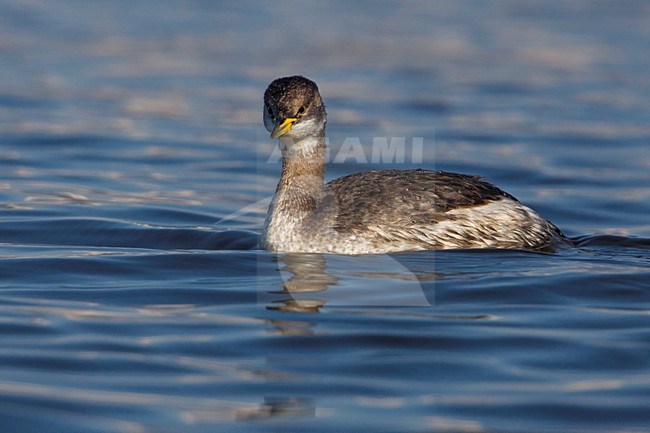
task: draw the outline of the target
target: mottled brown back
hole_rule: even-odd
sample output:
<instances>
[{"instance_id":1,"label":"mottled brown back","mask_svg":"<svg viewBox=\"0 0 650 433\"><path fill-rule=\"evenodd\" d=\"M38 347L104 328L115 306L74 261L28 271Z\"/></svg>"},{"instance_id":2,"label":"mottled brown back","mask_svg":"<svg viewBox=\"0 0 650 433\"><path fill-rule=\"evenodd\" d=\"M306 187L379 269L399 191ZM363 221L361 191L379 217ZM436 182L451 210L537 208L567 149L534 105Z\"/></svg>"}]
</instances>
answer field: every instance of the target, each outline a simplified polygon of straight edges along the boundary
<instances>
[{"instance_id":1,"label":"mottled brown back","mask_svg":"<svg viewBox=\"0 0 650 433\"><path fill-rule=\"evenodd\" d=\"M337 198L338 206L335 229L345 231L357 229L380 222L387 225L406 226L433 224L450 218L447 212L454 209L484 205L504 198L517 199L477 176L417 169L415 170L380 170L357 173L341 177L327 184L327 188L331 190Z\"/></svg>"}]
</instances>

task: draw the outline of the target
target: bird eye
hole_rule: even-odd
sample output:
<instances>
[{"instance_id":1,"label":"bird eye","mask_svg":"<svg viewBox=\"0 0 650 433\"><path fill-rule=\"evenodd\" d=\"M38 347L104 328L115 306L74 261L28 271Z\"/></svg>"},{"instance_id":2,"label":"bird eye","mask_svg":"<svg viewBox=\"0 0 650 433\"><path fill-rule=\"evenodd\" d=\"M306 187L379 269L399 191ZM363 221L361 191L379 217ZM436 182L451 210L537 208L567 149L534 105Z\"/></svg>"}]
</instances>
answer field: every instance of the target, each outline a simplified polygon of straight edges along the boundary
<instances>
[{"instance_id":1,"label":"bird eye","mask_svg":"<svg viewBox=\"0 0 650 433\"><path fill-rule=\"evenodd\" d=\"M306 110L304 106L302 106L298 109L297 114L299 116L305 113Z\"/></svg>"},{"instance_id":2,"label":"bird eye","mask_svg":"<svg viewBox=\"0 0 650 433\"><path fill-rule=\"evenodd\" d=\"M271 107L267 107L267 111L268 115L272 117L273 115L273 113Z\"/></svg>"}]
</instances>

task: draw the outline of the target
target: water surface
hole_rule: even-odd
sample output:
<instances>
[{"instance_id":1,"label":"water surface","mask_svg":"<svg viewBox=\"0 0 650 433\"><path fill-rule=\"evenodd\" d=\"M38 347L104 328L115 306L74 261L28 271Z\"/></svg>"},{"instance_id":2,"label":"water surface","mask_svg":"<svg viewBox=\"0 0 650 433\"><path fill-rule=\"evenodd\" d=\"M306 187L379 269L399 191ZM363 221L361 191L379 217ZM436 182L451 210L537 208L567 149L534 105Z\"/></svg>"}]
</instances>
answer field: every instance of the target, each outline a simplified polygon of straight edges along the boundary
<instances>
[{"instance_id":1,"label":"water surface","mask_svg":"<svg viewBox=\"0 0 650 433\"><path fill-rule=\"evenodd\" d=\"M0 9L0 432L310 432L648 431L650 266L650 105L649 10L646 2L339 2L317 3L151 2L3 1ZM261 123L262 93L272 79L297 72L317 81L328 108L331 153L328 178L366 169L420 167L480 174L548 217L573 239L575 246L552 254L496 250L427 252L369 256L277 255L258 250L258 236L280 169ZM404 160L372 160L372 142L379 136L423 140L422 162L407 152ZM353 138L366 153L343 153Z\"/></svg>"}]
</instances>

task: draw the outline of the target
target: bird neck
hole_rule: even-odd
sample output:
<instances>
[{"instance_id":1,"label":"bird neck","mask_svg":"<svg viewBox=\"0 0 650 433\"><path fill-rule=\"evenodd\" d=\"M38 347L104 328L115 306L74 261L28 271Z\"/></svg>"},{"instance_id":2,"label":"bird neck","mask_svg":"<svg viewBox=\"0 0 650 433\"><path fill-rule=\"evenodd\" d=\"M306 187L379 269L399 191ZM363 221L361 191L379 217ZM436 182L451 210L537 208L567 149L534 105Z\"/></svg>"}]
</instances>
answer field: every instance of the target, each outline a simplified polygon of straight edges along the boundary
<instances>
[{"instance_id":1,"label":"bird neck","mask_svg":"<svg viewBox=\"0 0 650 433\"><path fill-rule=\"evenodd\" d=\"M299 141L285 143L282 153L282 174L278 186L278 190L290 187L306 188L310 190L323 188L326 168L326 142L324 130L317 135L306 137Z\"/></svg>"}]
</instances>

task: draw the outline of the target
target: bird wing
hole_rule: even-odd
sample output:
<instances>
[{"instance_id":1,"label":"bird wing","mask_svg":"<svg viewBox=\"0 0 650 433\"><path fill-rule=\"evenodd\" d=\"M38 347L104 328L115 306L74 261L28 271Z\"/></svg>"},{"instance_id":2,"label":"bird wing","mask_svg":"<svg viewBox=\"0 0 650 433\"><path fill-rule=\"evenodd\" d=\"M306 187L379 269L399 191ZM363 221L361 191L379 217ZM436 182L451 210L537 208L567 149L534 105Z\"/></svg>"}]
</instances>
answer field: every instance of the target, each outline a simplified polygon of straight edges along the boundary
<instances>
[{"instance_id":1,"label":"bird wing","mask_svg":"<svg viewBox=\"0 0 650 433\"><path fill-rule=\"evenodd\" d=\"M380 170L357 173L341 177L327 184L327 188L333 192L338 206L334 228L340 231L353 231L367 227L385 227L395 229L415 229L419 226L429 226L449 218L447 213L452 210L467 207L479 206L504 198L517 199L477 176L418 169L416 170Z\"/></svg>"}]
</instances>

